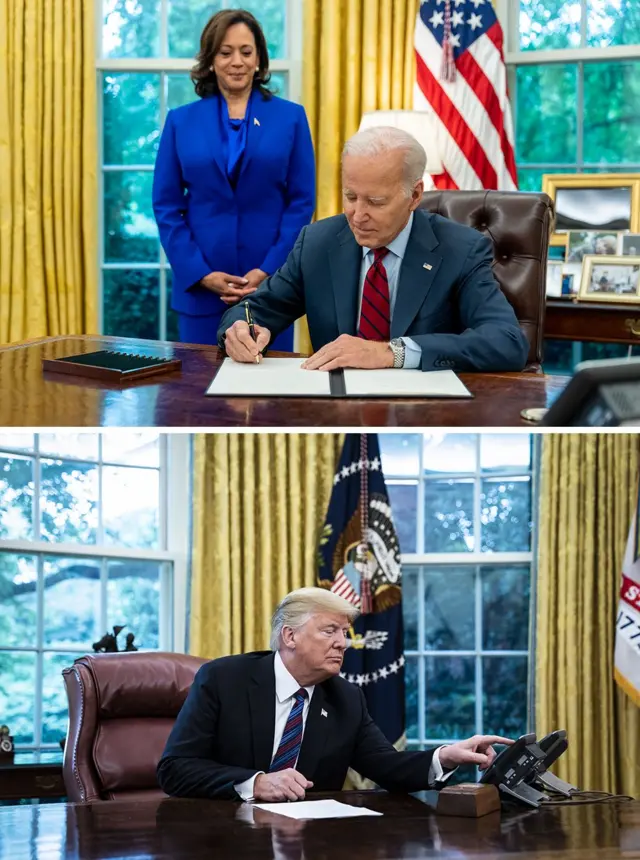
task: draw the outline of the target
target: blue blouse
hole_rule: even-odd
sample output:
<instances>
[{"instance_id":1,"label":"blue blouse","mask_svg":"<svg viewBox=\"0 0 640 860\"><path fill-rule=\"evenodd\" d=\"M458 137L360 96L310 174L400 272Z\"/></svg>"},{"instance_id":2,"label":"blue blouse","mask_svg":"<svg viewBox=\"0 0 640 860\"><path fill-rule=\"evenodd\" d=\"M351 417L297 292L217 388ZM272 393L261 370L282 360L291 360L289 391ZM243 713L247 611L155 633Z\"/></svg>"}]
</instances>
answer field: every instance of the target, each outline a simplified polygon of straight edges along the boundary
<instances>
[{"instance_id":1,"label":"blue blouse","mask_svg":"<svg viewBox=\"0 0 640 860\"><path fill-rule=\"evenodd\" d=\"M221 97L219 101L222 113L221 127L226 135L226 139L223 143L225 150L225 157L227 168L227 175L232 187L236 185L242 162L247 140L247 133L251 99L247 105L247 110L243 119L229 118L228 108L225 98Z\"/></svg>"}]
</instances>

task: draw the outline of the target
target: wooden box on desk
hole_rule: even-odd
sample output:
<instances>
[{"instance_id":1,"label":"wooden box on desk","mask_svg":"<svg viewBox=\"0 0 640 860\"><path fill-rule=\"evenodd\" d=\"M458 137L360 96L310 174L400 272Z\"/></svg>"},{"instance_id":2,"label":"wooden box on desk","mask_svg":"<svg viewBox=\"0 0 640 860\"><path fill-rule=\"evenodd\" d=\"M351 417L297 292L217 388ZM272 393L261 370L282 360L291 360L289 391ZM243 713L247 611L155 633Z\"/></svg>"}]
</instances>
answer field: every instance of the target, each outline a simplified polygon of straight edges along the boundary
<instances>
[{"instance_id":1,"label":"wooden box on desk","mask_svg":"<svg viewBox=\"0 0 640 860\"><path fill-rule=\"evenodd\" d=\"M497 787L489 784L463 783L458 785L446 787L439 792L436 810L436 814L463 817L478 818L499 810L501 805Z\"/></svg>"}]
</instances>

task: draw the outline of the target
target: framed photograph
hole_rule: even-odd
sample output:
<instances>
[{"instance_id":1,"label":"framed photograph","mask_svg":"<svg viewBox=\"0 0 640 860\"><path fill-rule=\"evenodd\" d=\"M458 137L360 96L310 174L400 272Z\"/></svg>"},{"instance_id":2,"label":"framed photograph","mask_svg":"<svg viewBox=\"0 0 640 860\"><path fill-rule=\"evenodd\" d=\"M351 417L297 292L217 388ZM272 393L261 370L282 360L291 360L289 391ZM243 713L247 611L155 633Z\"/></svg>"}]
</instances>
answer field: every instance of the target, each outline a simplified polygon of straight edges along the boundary
<instances>
[{"instance_id":1,"label":"framed photograph","mask_svg":"<svg viewBox=\"0 0 640 860\"><path fill-rule=\"evenodd\" d=\"M582 277L579 295L580 300L607 302L630 303L640 303L640 256L626 256L618 255L604 259L600 256L586 256L583 261L582 268Z\"/></svg>"},{"instance_id":2,"label":"framed photograph","mask_svg":"<svg viewBox=\"0 0 640 860\"><path fill-rule=\"evenodd\" d=\"M620 254L626 256L640 256L640 234L622 234L620 238Z\"/></svg>"},{"instance_id":3,"label":"framed photograph","mask_svg":"<svg viewBox=\"0 0 640 860\"><path fill-rule=\"evenodd\" d=\"M564 243L563 245L550 245L548 251L548 260L551 262L565 262L566 258L567 251L567 247Z\"/></svg>"},{"instance_id":4,"label":"framed photograph","mask_svg":"<svg viewBox=\"0 0 640 860\"><path fill-rule=\"evenodd\" d=\"M640 174L615 174L596 173L592 174L543 174L542 190L550 196L554 203L556 212L555 232L552 242L570 230L611 234L620 231L640 232Z\"/></svg>"},{"instance_id":5,"label":"framed photograph","mask_svg":"<svg viewBox=\"0 0 640 860\"><path fill-rule=\"evenodd\" d=\"M581 262L588 255L618 255L619 234L593 231L570 231L568 235L567 254L566 258L568 263Z\"/></svg>"},{"instance_id":6,"label":"framed photograph","mask_svg":"<svg viewBox=\"0 0 640 860\"><path fill-rule=\"evenodd\" d=\"M546 285L546 296L556 298L562 296L562 279L563 275L562 268L562 261L555 261L549 260L547 264Z\"/></svg>"},{"instance_id":7,"label":"framed photograph","mask_svg":"<svg viewBox=\"0 0 640 860\"><path fill-rule=\"evenodd\" d=\"M571 297L576 295L576 291L574 285L574 274L562 274L562 288L561 295L564 297Z\"/></svg>"},{"instance_id":8,"label":"framed photograph","mask_svg":"<svg viewBox=\"0 0 640 860\"><path fill-rule=\"evenodd\" d=\"M568 295L575 298L578 295L581 282L582 270L582 263L565 263L563 267L563 277L566 281L566 288L569 292L563 292L563 295Z\"/></svg>"}]
</instances>

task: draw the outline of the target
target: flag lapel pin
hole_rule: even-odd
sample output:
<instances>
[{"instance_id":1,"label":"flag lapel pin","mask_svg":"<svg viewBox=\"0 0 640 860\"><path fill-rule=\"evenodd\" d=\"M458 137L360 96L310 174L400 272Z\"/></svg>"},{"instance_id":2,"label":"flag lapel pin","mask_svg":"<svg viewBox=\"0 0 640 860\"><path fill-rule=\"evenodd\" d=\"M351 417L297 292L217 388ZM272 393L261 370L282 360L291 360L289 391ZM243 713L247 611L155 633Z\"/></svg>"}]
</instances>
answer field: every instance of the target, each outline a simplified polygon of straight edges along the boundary
<instances>
[{"instance_id":1,"label":"flag lapel pin","mask_svg":"<svg viewBox=\"0 0 640 860\"><path fill-rule=\"evenodd\" d=\"M326 717L324 718L328 717L327 711L323 709L321 711L321 716Z\"/></svg>"},{"instance_id":2,"label":"flag lapel pin","mask_svg":"<svg viewBox=\"0 0 640 860\"><path fill-rule=\"evenodd\" d=\"M260 123L258 119L255 116L253 122L254 122L254 126L256 126L260 127Z\"/></svg>"},{"instance_id":3,"label":"flag lapel pin","mask_svg":"<svg viewBox=\"0 0 640 860\"><path fill-rule=\"evenodd\" d=\"M424 264L423 262L423 268L427 270L427 271L431 271L433 266L425 262Z\"/></svg>"}]
</instances>

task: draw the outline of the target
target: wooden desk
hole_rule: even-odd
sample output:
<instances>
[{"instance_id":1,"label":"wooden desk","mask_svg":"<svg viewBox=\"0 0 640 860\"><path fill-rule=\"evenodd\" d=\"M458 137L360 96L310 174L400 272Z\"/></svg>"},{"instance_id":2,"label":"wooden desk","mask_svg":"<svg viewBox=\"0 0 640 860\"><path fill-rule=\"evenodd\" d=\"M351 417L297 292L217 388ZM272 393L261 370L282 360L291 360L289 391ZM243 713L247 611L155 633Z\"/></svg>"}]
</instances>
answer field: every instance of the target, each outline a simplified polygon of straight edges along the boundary
<instances>
[{"instance_id":1,"label":"wooden desk","mask_svg":"<svg viewBox=\"0 0 640 860\"><path fill-rule=\"evenodd\" d=\"M390 860L418 858L497 858L515 855L523 860L562 858L574 860L608 860L637 857L640 850L640 802L496 813L477 820L436 816L430 808L415 798L375 793L346 792L334 795L337 799L383 812L383 817L298 821L228 801L175 800L114 801L88 805L56 804L0 808L0 860L29 860L39 857L91 860L142 858L149 860L205 860L241 857L254 860L317 860Z\"/></svg>"},{"instance_id":2,"label":"wooden desk","mask_svg":"<svg viewBox=\"0 0 640 860\"><path fill-rule=\"evenodd\" d=\"M640 306L608 303L585 302L581 303L559 299L548 299L546 303L545 338L574 341L617 343L628 345L640 345Z\"/></svg>"},{"instance_id":3,"label":"wooden desk","mask_svg":"<svg viewBox=\"0 0 640 860\"><path fill-rule=\"evenodd\" d=\"M469 426L527 426L520 416L522 408L549 406L568 382L568 378L528 374L461 374L461 379L475 396L474 400L396 400L271 398L208 398L204 394L224 356L216 347L204 347L117 338L81 336L46 339L0 348L0 426L25 427L58 426L101 427L111 426L154 427L268 427L343 426L366 427ZM160 377L161 381L140 381L124 388L110 386L87 379L81 383L68 377L42 372L42 359L93 351L101 348L123 348L154 355L179 357L183 362L182 371Z\"/></svg>"},{"instance_id":4,"label":"wooden desk","mask_svg":"<svg viewBox=\"0 0 640 860\"><path fill-rule=\"evenodd\" d=\"M32 764L13 764L0 766L0 801L34 798L40 799L49 798L62 798L66 796L66 791L63 780L61 764L45 763L34 763Z\"/></svg>"}]
</instances>

